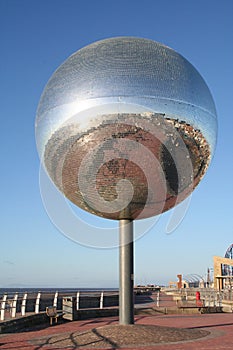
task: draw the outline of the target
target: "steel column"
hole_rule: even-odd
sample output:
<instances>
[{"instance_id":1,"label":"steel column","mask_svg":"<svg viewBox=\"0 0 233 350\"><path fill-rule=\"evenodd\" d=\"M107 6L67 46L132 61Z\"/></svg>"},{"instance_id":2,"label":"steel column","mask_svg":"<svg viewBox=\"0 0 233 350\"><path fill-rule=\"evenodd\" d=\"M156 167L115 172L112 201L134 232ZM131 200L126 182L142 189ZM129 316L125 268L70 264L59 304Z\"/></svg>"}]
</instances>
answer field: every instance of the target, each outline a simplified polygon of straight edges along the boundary
<instances>
[{"instance_id":1,"label":"steel column","mask_svg":"<svg viewBox=\"0 0 233 350\"><path fill-rule=\"evenodd\" d=\"M123 219L119 221L120 242L119 253L119 323L123 325L134 324L134 256L133 252L134 248L133 239L133 220L128 220Z\"/></svg>"}]
</instances>

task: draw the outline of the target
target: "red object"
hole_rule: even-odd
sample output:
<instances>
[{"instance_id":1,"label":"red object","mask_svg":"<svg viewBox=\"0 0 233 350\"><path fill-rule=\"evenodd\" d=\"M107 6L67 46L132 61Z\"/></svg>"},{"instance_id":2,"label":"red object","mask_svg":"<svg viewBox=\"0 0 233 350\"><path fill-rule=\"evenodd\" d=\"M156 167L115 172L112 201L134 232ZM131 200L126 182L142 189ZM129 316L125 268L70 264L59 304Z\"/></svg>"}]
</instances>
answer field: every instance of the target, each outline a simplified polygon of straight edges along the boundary
<instances>
[{"instance_id":1,"label":"red object","mask_svg":"<svg viewBox=\"0 0 233 350\"><path fill-rule=\"evenodd\" d=\"M200 299L200 292L198 290L196 293L196 301L199 301Z\"/></svg>"},{"instance_id":2,"label":"red object","mask_svg":"<svg viewBox=\"0 0 233 350\"><path fill-rule=\"evenodd\" d=\"M203 301L201 300L196 300L196 306L199 307L203 307Z\"/></svg>"}]
</instances>

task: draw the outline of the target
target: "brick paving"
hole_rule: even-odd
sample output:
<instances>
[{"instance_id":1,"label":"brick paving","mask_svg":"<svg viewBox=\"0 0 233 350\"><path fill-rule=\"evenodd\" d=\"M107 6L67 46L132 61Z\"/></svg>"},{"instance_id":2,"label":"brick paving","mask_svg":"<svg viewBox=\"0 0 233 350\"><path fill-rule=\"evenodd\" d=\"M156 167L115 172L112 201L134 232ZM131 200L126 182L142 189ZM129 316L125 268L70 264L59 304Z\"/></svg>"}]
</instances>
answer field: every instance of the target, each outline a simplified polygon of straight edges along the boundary
<instances>
[{"instance_id":1,"label":"brick paving","mask_svg":"<svg viewBox=\"0 0 233 350\"><path fill-rule=\"evenodd\" d=\"M68 350L75 349L91 349L96 348L115 349L120 348L126 350L126 349L167 350L232 350L233 330L233 313L218 314L172 315L162 315L160 314L151 316L145 315L140 315L135 317L135 326L123 327L123 339L121 343L115 342L115 334L119 335L122 331L118 325L118 317L101 318L61 323L53 326L49 326L49 319L47 324L30 330L18 333L0 334L0 349L15 350L59 350L64 349ZM173 302L169 296L161 301L162 306L172 306ZM179 341L181 334L183 337L183 331L187 334L190 329L190 336L184 340ZM197 334L200 330L203 338L193 339L189 339ZM151 331L154 335L154 339L151 339ZM138 332L142 332L139 337Z\"/></svg>"}]
</instances>

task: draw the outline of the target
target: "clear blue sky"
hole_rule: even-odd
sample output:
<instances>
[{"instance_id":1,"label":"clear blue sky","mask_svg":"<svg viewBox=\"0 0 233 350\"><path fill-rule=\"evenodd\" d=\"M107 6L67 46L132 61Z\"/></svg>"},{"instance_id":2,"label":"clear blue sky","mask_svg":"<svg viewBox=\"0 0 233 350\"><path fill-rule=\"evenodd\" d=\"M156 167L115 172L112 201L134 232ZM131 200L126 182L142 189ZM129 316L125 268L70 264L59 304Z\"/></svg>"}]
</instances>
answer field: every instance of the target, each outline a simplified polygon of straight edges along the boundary
<instances>
[{"instance_id":1,"label":"clear blue sky","mask_svg":"<svg viewBox=\"0 0 233 350\"><path fill-rule=\"evenodd\" d=\"M167 235L166 228L171 213L164 214L148 233L135 242L135 283L167 283L171 280L175 280L178 273L196 273L204 276L208 267L212 267L212 255L223 256L228 246L233 243L233 190L232 181L233 177L232 146L233 133L232 124L233 98L233 2L229 0L146 0L142 1L112 0L0 0L1 74L1 194L0 287L24 286L53 287L118 287L118 250L92 248L75 243L59 232L49 219L42 202L39 183L39 170L40 164L35 144L34 125L37 106L43 89L52 73L68 56L82 47L97 40L114 36L135 36L148 38L168 45L184 56L197 68L208 84L215 100L219 121L217 149L211 165L204 179L193 194L187 213L181 223L173 233ZM98 225L106 226L105 220L99 220ZM77 226L77 235L81 229Z\"/></svg>"}]
</instances>

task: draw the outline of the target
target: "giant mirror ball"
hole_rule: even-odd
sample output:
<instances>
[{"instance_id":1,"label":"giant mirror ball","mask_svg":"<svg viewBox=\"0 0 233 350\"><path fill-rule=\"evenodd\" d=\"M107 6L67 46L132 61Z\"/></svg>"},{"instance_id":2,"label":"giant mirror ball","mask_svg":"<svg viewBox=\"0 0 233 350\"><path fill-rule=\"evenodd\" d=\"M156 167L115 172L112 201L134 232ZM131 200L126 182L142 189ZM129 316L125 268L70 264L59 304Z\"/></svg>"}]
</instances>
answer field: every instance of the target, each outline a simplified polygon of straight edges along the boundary
<instances>
[{"instance_id":1,"label":"giant mirror ball","mask_svg":"<svg viewBox=\"0 0 233 350\"><path fill-rule=\"evenodd\" d=\"M49 176L56 186L74 204L91 213L105 218L118 220L123 219L133 220L147 218L164 212L181 202L189 195L202 179L210 163L215 148L217 124L216 109L209 89L197 70L182 56L170 48L152 40L132 37L115 37L93 43L77 51L59 66L46 85L39 103L36 120L36 139L40 158Z\"/></svg>"}]
</instances>

